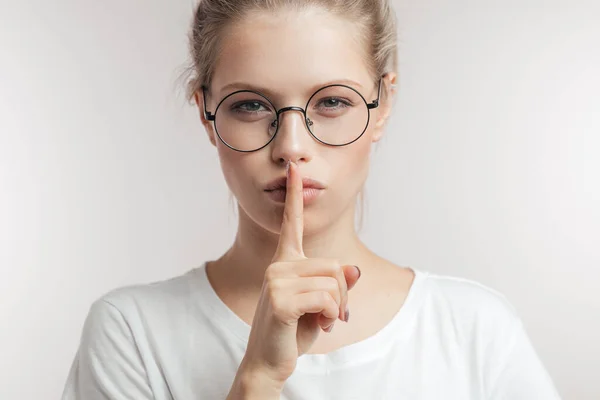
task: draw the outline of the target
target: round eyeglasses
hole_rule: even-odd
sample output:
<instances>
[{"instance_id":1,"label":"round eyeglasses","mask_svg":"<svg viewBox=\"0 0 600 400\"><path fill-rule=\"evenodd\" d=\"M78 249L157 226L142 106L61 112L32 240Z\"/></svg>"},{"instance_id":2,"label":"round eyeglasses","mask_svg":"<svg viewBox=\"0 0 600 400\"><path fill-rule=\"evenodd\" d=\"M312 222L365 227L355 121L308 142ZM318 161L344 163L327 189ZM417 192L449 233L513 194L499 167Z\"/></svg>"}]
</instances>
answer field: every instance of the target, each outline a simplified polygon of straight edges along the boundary
<instances>
[{"instance_id":1,"label":"round eyeglasses","mask_svg":"<svg viewBox=\"0 0 600 400\"><path fill-rule=\"evenodd\" d=\"M275 137L279 128L281 115L289 110L302 112L307 129L314 138L325 145L334 146L344 146L352 143L359 139L367 129L370 118L370 110L378 107L381 87L381 78L379 82L377 99L368 104L365 99L358 91L348 85L334 84L319 88L308 100L305 108L290 106L277 109L267 97L258 92L250 90L240 90L229 94L218 103L214 113L206 111L206 101L204 101L205 118L214 123L215 130L220 140L231 149L241 152L250 152L257 151L267 146ZM206 99L206 87L202 87L204 99Z\"/></svg>"}]
</instances>

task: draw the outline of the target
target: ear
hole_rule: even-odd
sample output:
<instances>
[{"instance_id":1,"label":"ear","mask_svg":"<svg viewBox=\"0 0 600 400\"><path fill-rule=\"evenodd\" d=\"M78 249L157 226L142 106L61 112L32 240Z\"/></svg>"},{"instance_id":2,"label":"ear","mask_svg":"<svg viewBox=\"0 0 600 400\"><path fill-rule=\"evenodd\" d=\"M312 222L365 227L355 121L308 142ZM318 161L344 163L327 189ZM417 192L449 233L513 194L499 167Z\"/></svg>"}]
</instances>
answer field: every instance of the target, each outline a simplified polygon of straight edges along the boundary
<instances>
[{"instance_id":1,"label":"ear","mask_svg":"<svg viewBox=\"0 0 600 400\"><path fill-rule=\"evenodd\" d=\"M199 113L201 121L212 145L216 147L216 133L214 129L214 125L212 121L207 120L204 113L204 97L201 89L200 89L194 93L194 97Z\"/></svg>"},{"instance_id":2,"label":"ear","mask_svg":"<svg viewBox=\"0 0 600 400\"><path fill-rule=\"evenodd\" d=\"M385 127L393 106L393 101L395 97L397 84L396 85L397 75L395 72L390 72L382 77L380 101L379 107L377 107L376 119L372 139L373 143L379 141L383 136Z\"/></svg>"}]
</instances>

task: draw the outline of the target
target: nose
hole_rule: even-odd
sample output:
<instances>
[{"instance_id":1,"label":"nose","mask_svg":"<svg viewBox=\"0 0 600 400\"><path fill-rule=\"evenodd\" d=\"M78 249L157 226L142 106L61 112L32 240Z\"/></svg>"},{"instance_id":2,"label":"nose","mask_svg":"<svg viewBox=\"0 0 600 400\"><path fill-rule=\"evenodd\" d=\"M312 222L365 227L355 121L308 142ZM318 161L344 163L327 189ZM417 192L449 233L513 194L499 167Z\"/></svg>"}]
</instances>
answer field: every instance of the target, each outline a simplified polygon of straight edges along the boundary
<instances>
[{"instance_id":1,"label":"nose","mask_svg":"<svg viewBox=\"0 0 600 400\"><path fill-rule=\"evenodd\" d=\"M313 157L313 149L315 144L310 133L307 129L302 109L294 107L290 107L280 111L278 123L279 123L278 130L276 136L271 144L272 148L271 152L273 161L284 166L288 160L298 163L310 161Z\"/></svg>"}]
</instances>

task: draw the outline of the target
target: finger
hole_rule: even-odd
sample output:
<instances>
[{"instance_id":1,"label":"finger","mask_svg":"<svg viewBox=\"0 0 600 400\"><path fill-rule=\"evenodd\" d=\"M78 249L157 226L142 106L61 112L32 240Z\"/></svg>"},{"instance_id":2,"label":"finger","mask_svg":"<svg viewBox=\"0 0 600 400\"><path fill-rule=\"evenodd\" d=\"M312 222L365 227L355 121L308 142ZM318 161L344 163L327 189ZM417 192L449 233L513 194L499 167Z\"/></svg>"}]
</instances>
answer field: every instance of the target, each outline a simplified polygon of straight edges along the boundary
<instances>
[{"instance_id":1,"label":"finger","mask_svg":"<svg viewBox=\"0 0 600 400\"><path fill-rule=\"evenodd\" d=\"M321 329L326 332L330 332L337 319L338 318L331 318L325 317L323 313L322 313L318 315L317 322Z\"/></svg>"},{"instance_id":2,"label":"finger","mask_svg":"<svg viewBox=\"0 0 600 400\"><path fill-rule=\"evenodd\" d=\"M301 176L295 163L289 161L286 186L286 196L280 235L276 253L276 259L294 259L300 257L304 257L302 242L303 230L303 189Z\"/></svg>"},{"instance_id":3,"label":"finger","mask_svg":"<svg viewBox=\"0 0 600 400\"><path fill-rule=\"evenodd\" d=\"M338 306L341 304L342 299L340 295L339 287L337 279L327 276L310 276L312 277L292 278L279 279L277 285L279 290L287 294L293 295L314 292L328 292L335 301Z\"/></svg>"},{"instance_id":4,"label":"finger","mask_svg":"<svg viewBox=\"0 0 600 400\"><path fill-rule=\"evenodd\" d=\"M348 287L346 278L342 267L337 269L336 279L337 278L341 293L342 299L343 299L340 306L340 312L339 316L340 320L347 322L347 318L349 313L348 304L348 292L349 288Z\"/></svg>"},{"instance_id":5,"label":"finger","mask_svg":"<svg viewBox=\"0 0 600 400\"><path fill-rule=\"evenodd\" d=\"M299 319L303 314L311 313L315 314L319 312L318 324L324 329L332 325L337 318L338 312L338 305L328 292L320 291L316 291L312 292L304 293L298 295L294 298L296 310Z\"/></svg>"},{"instance_id":6,"label":"finger","mask_svg":"<svg viewBox=\"0 0 600 400\"><path fill-rule=\"evenodd\" d=\"M346 265L342 267L342 268L346 283L347 283L348 290L352 289L355 285L359 279L361 275L361 272L358 266L350 265Z\"/></svg>"},{"instance_id":7,"label":"finger","mask_svg":"<svg viewBox=\"0 0 600 400\"><path fill-rule=\"evenodd\" d=\"M327 259L309 259L298 264L294 264L293 271L294 274L299 277L306 277L323 276L333 278L337 280L339 297L340 298L338 315L339 319L345 321L348 301L348 292L347 281L343 271L339 264L335 260Z\"/></svg>"}]
</instances>

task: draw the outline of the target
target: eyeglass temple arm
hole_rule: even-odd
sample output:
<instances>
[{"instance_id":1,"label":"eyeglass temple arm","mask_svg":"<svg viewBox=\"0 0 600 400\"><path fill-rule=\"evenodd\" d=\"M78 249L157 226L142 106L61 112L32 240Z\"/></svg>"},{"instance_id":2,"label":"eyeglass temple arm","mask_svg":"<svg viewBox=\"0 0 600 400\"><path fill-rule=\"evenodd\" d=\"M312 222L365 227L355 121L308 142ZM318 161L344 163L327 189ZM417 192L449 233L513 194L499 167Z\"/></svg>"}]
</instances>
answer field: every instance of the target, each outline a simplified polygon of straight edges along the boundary
<instances>
[{"instance_id":1,"label":"eyeglass temple arm","mask_svg":"<svg viewBox=\"0 0 600 400\"><path fill-rule=\"evenodd\" d=\"M378 88L378 94L377 99L376 99L370 103L367 104L367 108L369 109L373 109L378 107L379 103L380 96L381 90L381 84L382 78L386 75L384 75L380 78Z\"/></svg>"},{"instance_id":2,"label":"eyeglass temple arm","mask_svg":"<svg viewBox=\"0 0 600 400\"><path fill-rule=\"evenodd\" d=\"M210 112L206 110L206 86L202 86L203 100L203 104L204 112L206 120L211 121L215 121L215 115L214 115Z\"/></svg>"}]
</instances>

